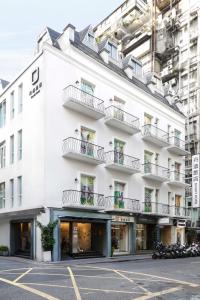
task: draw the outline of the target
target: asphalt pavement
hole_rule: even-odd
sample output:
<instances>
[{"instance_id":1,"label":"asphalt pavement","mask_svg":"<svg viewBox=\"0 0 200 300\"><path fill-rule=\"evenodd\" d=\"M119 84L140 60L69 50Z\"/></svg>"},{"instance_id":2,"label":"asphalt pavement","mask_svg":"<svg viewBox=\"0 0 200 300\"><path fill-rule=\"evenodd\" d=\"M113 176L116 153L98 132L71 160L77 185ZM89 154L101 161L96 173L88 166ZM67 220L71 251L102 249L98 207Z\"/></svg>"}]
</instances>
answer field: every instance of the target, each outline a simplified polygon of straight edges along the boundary
<instances>
[{"instance_id":1,"label":"asphalt pavement","mask_svg":"<svg viewBox=\"0 0 200 300\"><path fill-rule=\"evenodd\" d=\"M95 263L90 263L83 260L79 261L67 261L58 263L48 264L35 262L28 260L9 258L0 258L0 300L33 300L37 299L60 300L126 300L166 299L169 300L173 299L180 300L196 300L200 299L200 258L191 258L168 260L156 260L146 259L123 261L118 261Z\"/></svg>"}]
</instances>

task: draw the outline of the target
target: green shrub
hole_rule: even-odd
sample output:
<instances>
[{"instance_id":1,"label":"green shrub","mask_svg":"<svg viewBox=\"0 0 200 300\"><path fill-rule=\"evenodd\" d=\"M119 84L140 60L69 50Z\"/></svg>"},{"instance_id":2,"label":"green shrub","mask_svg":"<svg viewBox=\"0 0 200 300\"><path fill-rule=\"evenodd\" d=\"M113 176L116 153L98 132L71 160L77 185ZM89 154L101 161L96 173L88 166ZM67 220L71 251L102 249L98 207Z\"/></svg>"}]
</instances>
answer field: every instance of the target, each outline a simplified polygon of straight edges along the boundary
<instances>
[{"instance_id":1,"label":"green shrub","mask_svg":"<svg viewBox=\"0 0 200 300\"><path fill-rule=\"evenodd\" d=\"M39 222L37 220L37 225L41 230L41 237L42 247L44 251L52 251L53 249L54 243L55 245L55 240L53 236L53 232L58 222L58 221L53 222L49 222L49 224L45 225L43 225Z\"/></svg>"},{"instance_id":2,"label":"green shrub","mask_svg":"<svg viewBox=\"0 0 200 300\"><path fill-rule=\"evenodd\" d=\"M5 252L9 250L7 246L1 245L0 246L0 252Z\"/></svg>"}]
</instances>

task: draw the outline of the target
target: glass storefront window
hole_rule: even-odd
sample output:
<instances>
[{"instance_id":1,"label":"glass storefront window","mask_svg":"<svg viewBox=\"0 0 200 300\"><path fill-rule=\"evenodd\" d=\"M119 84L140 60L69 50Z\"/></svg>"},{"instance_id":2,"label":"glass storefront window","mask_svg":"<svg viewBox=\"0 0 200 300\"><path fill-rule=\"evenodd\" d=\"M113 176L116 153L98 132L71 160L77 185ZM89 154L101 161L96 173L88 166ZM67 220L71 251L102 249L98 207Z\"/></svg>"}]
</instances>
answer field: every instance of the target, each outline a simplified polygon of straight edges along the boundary
<instances>
[{"instance_id":1,"label":"glass storefront window","mask_svg":"<svg viewBox=\"0 0 200 300\"><path fill-rule=\"evenodd\" d=\"M129 229L127 224L112 224L112 246L114 250L114 254L121 253L128 253L129 251Z\"/></svg>"}]
</instances>

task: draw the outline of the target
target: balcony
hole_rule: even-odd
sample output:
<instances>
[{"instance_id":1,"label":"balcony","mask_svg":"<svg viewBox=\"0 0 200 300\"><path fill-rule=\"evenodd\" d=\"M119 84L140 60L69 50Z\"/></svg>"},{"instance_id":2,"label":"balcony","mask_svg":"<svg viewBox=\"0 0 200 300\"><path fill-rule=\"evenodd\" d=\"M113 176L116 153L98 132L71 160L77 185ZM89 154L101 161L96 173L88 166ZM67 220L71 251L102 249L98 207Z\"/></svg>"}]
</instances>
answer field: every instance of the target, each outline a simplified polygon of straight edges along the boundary
<instances>
[{"instance_id":1,"label":"balcony","mask_svg":"<svg viewBox=\"0 0 200 300\"><path fill-rule=\"evenodd\" d=\"M179 172L175 171L171 171L170 173L169 171L169 180L168 184L170 184L172 186L179 187L183 187L183 188L189 185L185 182L185 174L183 174Z\"/></svg>"},{"instance_id":2,"label":"balcony","mask_svg":"<svg viewBox=\"0 0 200 300\"><path fill-rule=\"evenodd\" d=\"M63 197L62 201L63 207L67 208L71 208L95 210L103 210L107 207L105 206L106 202L104 196L105 195L82 191L72 190L65 190L63 193Z\"/></svg>"},{"instance_id":3,"label":"balcony","mask_svg":"<svg viewBox=\"0 0 200 300\"><path fill-rule=\"evenodd\" d=\"M81 140L75 138L69 137L63 141L63 157L68 158L76 159L80 161L84 161L92 164L97 165L104 163L104 148L100 146Z\"/></svg>"},{"instance_id":4,"label":"balcony","mask_svg":"<svg viewBox=\"0 0 200 300\"><path fill-rule=\"evenodd\" d=\"M143 212L147 214L153 214L163 216L169 216L170 212L170 206L167 204L160 203L156 202L147 201L143 203Z\"/></svg>"},{"instance_id":5,"label":"balcony","mask_svg":"<svg viewBox=\"0 0 200 300\"><path fill-rule=\"evenodd\" d=\"M139 119L136 117L126 112L121 109L114 106L110 106L104 111L106 111L105 124L106 124L113 127L125 132L131 135L135 134L139 132L140 132L139 125Z\"/></svg>"},{"instance_id":6,"label":"balcony","mask_svg":"<svg viewBox=\"0 0 200 300\"><path fill-rule=\"evenodd\" d=\"M139 173L140 171L140 160L134 157L127 155L124 154L120 152L115 151L112 151L105 153L106 168L110 169L115 170L126 173L131 175L132 174Z\"/></svg>"},{"instance_id":7,"label":"balcony","mask_svg":"<svg viewBox=\"0 0 200 300\"><path fill-rule=\"evenodd\" d=\"M107 211L122 212L129 212L136 213L140 212L140 201L135 199L125 198L120 198L112 196L104 198L106 199L106 201Z\"/></svg>"},{"instance_id":8,"label":"balcony","mask_svg":"<svg viewBox=\"0 0 200 300\"><path fill-rule=\"evenodd\" d=\"M174 217L178 217L185 218L187 215L187 211L186 207L182 207L172 206L170 208L170 215Z\"/></svg>"},{"instance_id":9,"label":"balcony","mask_svg":"<svg viewBox=\"0 0 200 300\"><path fill-rule=\"evenodd\" d=\"M153 180L159 182L164 182L169 180L169 169L155 164L149 163L145 163L143 166L143 178Z\"/></svg>"},{"instance_id":10,"label":"balcony","mask_svg":"<svg viewBox=\"0 0 200 300\"><path fill-rule=\"evenodd\" d=\"M104 107L104 101L80 89L74 86L69 86L64 89L64 97L63 95L64 101L64 106L80 113L90 117L97 120L102 118L105 116Z\"/></svg>"},{"instance_id":11,"label":"balcony","mask_svg":"<svg viewBox=\"0 0 200 300\"><path fill-rule=\"evenodd\" d=\"M185 156L190 154L190 152L185 150L185 145L186 145L185 141L184 141L177 137L173 136L169 138L170 146L168 147L167 148L168 151L174 154L182 156Z\"/></svg>"},{"instance_id":12,"label":"balcony","mask_svg":"<svg viewBox=\"0 0 200 300\"><path fill-rule=\"evenodd\" d=\"M143 130L142 132L143 136L142 139L147 142L151 143L159 147L165 147L169 146L169 138L168 133L150 124L148 124L143 126Z\"/></svg>"}]
</instances>

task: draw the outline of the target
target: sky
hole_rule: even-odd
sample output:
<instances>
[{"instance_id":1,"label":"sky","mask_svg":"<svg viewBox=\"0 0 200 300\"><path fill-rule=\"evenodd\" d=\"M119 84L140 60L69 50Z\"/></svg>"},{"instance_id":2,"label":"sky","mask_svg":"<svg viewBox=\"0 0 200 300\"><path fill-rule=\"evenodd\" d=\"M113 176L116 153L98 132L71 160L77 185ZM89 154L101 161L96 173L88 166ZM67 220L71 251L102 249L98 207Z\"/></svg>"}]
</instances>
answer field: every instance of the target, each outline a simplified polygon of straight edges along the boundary
<instances>
[{"instance_id":1,"label":"sky","mask_svg":"<svg viewBox=\"0 0 200 300\"><path fill-rule=\"evenodd\" d=\"M83 0L85 1L77 0L5 0L0 0L1 15L0 20L0 79L11 80L23 69L33 56L37 38L41 31L47 26L52 28L57 31L62 32L63 28L69 23L71 23L79 30L81 30L89 24L95 25L99 22L121 4L124 0L92 0Z\"/></svg>"}]
</instances>

